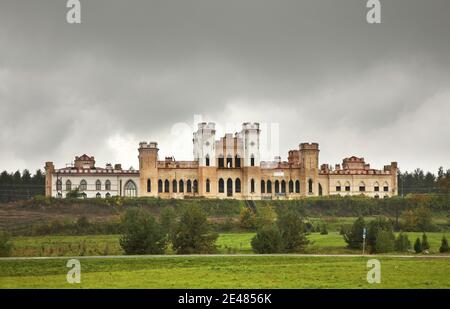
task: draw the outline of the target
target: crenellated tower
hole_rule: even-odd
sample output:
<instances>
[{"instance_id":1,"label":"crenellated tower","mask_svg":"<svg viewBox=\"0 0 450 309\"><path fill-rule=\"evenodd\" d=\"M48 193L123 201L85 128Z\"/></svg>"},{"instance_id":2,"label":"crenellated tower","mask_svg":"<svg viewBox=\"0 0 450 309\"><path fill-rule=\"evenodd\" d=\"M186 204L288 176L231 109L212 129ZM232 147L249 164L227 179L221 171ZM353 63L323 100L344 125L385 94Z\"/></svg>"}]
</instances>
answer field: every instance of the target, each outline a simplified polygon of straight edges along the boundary
<instances>
[{"instance_id":1,"label":"crenellated tower","mask_svg":"<svg viewBox=\"0 0 450 309\"><path fill-rule=\"evenodd\" d=\"M158 194L157 186L158 182L158 169L157 165L158 157L158 148L156 142L140 142L138 151L140 152L138 157L139 161L140 181L140 196L157 196Z\"/></svg>"}]
</instances>

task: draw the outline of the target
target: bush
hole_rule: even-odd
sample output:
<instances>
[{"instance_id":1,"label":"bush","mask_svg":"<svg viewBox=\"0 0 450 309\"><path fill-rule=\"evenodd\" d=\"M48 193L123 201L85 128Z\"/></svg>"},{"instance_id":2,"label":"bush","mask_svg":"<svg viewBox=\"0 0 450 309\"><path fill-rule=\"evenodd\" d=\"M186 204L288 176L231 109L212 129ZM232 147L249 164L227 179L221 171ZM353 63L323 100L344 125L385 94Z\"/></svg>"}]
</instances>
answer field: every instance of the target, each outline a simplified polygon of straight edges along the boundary
<instances>
[{"instance_id":1,"label":"bush","mask_svg":"<svg viewBox=\"0 0 450 309\"><path fill-rule=\"evenodd\" d=\"M392 231L380 230L379 230L377 235L376 237L376 241L374 249L374 252L379 253L383 253L390 252L394 251L395 247L395 237Z\"/></svg>"},{"instance_id":2,"label":"bush","mask_svg":"<svg viewBox=\"0 0 450 309\"><path fill-rule=\"evenodd\" d=\"M395 250L399 252L407 252L411 247L411 243L409 240L407 235L402 233L399 233L395 242Z\"/></svg>"},{"instance_id":3,"label":"bush","mask_svg":"<svg viewBox=\"0 0 450 309\"><path fill-rule=\"evenodd\" d=\"M254 229L256 226L256 215L252 209L248 207L243 207L240 212L239 220L240 226L241 228L248 229Z\"/></svg>"},{"instance_id":4,"label":"bush","mask_svg":"<svg viewBox=\"0 0 450 309\"><path fill-rule=\"evenodd\" d=\"M345 231L343 237L346 243L347 243L347 247L353 249L362 249L363 239L363 230L365 227L365 222L363 218L359 217L353 224L350 230L349 231Z\"/></svg>"},{"instance_id":5,"label":"bush","mask_svg":"<svg viewBox=\"0 0 450 309\"><path fill-rule=\"evenodd\" d=\"M160 254L164 253L166 242L165 235L160 226L149 213L141 209L130 209L125 214L122 221L122 224L124 232L119 241L121 247L122 247L126 254Z\"/></svg>"},{"instance_id":6,"label":"bush","mask_svg":"<svg viewBox=\"0 0 450 309\"><path fill-rule=\"evenodd\" d=\"M417 238L414 244L414 249L416 253L420 253L424 250L422 250L422 245L420 239L421 238Z\"/></svg>"},{"instance_id":7,"label":"bush","mask_svg":"<svg viewBox=\"0 0 450 309\"><path fill-rule=\"evenodd\" d=\"M407 231L436 231L437 227L432 223L432 214L430 209L427 205L423 204L421 206L415 209L411 210L407 210L402 213L403 225L403 229Z\"/></svg>"},{"instance_id":8,"label":"bush","mask_svg":"<svg viewBox=\"0 0 450 309\"><path fill-rule=\"evenodd\" d=\"M439 253L444 253L449 252L449 246L448 241L445 236L443 236L441 241L441 245L439 251L441 252Z\"/></svg>"},{"instance_id":9,"label":"bush","mask_svg":"<svg viewBox=\"0 0 450 309\"><path fill-rule=\"evenodd\" d=\"M282 238L282 249L286 252L301 252L308 245L309 241L306 236L305 226L302 219L296 212L289 210L279 215L277 222L278 231ZM276 248L275 244L273 247Z\"/></svg>"},{"instance_id":10,"label":"bush","mask_svg":"<svg viewBox=\"0 0 450 309\"><path fill-rule=\"evenodd\" d=\"M284 251L283 240L282 236L279 230L276 226L266 226L261 228L253 238L251 244L253 251L261 254L276 253L280 253Z\"/></svg>"},{"instance_id":11,"label":"bush","mask_svg":"<svg viewBox=\"0 0 450 309\"><path fill-rule=\"evenodd\" d=\"M213 253L216 251L215 242L218 236L217 234L211 232L211 228L207 221L206 213L196 206L189 206L184 209L177 227L172 244L175 251L179 254L208 253Z\"/></svg>"},{"instance_id":12,"label":"bush","mask_svg":"<svg viewBox=\"0 0 450 309\"><path fill-rule=\"evenodd\" d=\"M327 235L328 233L327 225L328 224L324 223L320 226L320 234L323 235Z\"/></svg>"},{"instance_id":13,"label":"bush","mask_svg":"<svg viewBox=\"0 0 450 309\"><path fill-rule=\"evenodd\" d=\"M271 226L276 221L277 215L272 206L270 205L265 206L267 207L260 207L257 209L256 220L256 225L258 229L260 229L267 226Z\"/></svg>"},{"instance_id":14,"label":"bush","mask_svg":"<svg viewBox=\"0 0 450 309\"><path fill-rule=\"evenodd\" d=\"M0 230L0 256L5 257L7 257L11 255L13 245L12 244L10 241L10 235L5 232Z\"/></svg>"},{"instance_id":15,"label":"bush","mask_svg":"<svg viewBox=\"0 0 450 309\"><path fill-rule=\"evenodd\" d=\"M428 243L427 235L424 233L423 232L421 245L422 247L422 251L429 250L430 248L429 241Z\"/></svg>"},{"instance_id":16,"label":"bush","mask_svg":"<svg viewBox=\"0 0 450 309\"><path fill-rule=\"evenodd\" d=\"M375 253L377 252L376 245L377 239L380 233L380 231L386 231L392 233L392 223L384 218L377 218L377 219L370 222L367 231L367 244L371 253ZM386 235L383 236L387 237ZM394 239L395 241L395 236Z\"/></svg>"}]
</instances>

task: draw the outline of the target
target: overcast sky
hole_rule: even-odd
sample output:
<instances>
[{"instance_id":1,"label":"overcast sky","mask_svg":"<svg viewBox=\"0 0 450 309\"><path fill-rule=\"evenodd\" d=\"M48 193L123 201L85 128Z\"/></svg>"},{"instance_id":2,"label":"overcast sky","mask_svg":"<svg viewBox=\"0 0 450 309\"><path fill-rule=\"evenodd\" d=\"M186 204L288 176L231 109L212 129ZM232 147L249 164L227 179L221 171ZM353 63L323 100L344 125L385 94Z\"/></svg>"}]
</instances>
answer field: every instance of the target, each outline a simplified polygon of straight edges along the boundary
<instances>
[{"instance_id":1,"label":"overcast sky","mask_svg":"<svg viewBox=\"0 0 450 309\"><path fill-rule=\"evenodd\" d=\"M286 160L288 149L297 149L300 142L313 141L320 143L320 162L334 164L351 155L362 156L376 169L395 160L404 171L418 167L435 172L439 166L450 167L450 0L382 0L382 25L367 25L365 0L170 0L148 1L82 0L82 25L69 25L66 21L66 0L0 0L0 170L41 169L46 161L54 161L59 168L83 153L94 155L100 167L108 162L137 167L137 146L139 141L158 141L161 156L174 155L176 159L192 159L192 128L196 114L206 121L215 121L223 129L245 121L262 123L267 128L278 128L280 142L261 156L266 159L276 153Z\"/></svg>"}]
</instances>

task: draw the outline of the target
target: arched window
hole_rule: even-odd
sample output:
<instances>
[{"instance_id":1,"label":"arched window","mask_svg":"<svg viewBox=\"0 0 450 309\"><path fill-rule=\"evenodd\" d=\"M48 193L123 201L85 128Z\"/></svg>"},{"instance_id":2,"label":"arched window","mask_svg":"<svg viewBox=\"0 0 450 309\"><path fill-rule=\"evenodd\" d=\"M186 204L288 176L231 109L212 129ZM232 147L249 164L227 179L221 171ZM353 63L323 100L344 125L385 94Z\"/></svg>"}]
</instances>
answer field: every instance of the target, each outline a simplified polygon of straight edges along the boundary
<instances>
[{"instance_id":1,"label":"arched window","mask_svg":"<svg viewBox=\"0 0 450 309\"><path fill-rule=\"evenodd\" d=\"M169 184L170 186L169 180L166 179L164 183L164 191L165 193L169 193L170 189L169 188Z\"/></svg>"},{"instance_id":2,"label":"arched window","mask_svg":"<svg viewBox=\"0 0 450 309\"><path fill-rule=\"evenodd\" d=\"M239 155L236 155L235 158L235 166L236 168L240 168L241 166L241 159Z\"/></svg>"},{"instance_id":3,"label":"arched window","mask_svg":"<svg viewBox=\"0 0 450 309\"><path fill-rule=\"evenodd\" d=\"M100 180L96 180L95 187L96 185L96 189L97 191L101 190L101 181Z\"/></svg>"},{"instance_id":4,"label":"arched window","mask_svg":"<svg viewBox=\"0 0 450 309\"><path fill-rule=\"evenodd\" d=\"M272 184L271 180L267 180L267 193L272 193Z\"/></svg>"},{"instance_id":5,"label":"arched window","mask_svg":"<svg viewBox=\"0 0 450 309\"><path fill-rule=\"evenodd\" d=\"M137 195L137 189L136 185L132 180L128 180L125 184L124 190L125 196L126 197L136 197Z\"/></svg>"},{"instance_id":6,"label":"arched window","mask_svg":"<svg viewBox=\"0 0 450 309\"><path fill-rule=\"evenodd\" d=\"M374 184L374 190L375 192L379 192L380 191L379 184L380 183L376 182Z\"/></svg>"},{"instance_id":7,"label":"arched window","mask_svg":"<svg viewBox=\"0 0 450 309\"><path fill-rule=\"evenodd\" d=\"M67 180L66 183L66 191L71 191L72 189L72 184L70 180Z\"/></svg>"},{"instance_id":8,"label":"arched window","mask_svg":"<svg viewBox=\"0 0 450 309\"><path fill-rule=\"evenodd\" d=\"M106 180L105 183L105 190L109 191L110 189L111 191L111 184L110 180Z\"/></svg>"},{"instance_id":9,"label":"arched window","mask_svg":"<svg viewBox=\"0 0 450 309\"><path fill-rule=\"evenodd\" d=\"M250 186L250 191L251 193L255 193L255 183L254 179L251 179Z\"/></svg>"},{"instance_id":10,"label":"arched window","mask_svg":"<svg viewBox=\"0 0 450 309\"><path fill-rule=\"evenodd\" d=\"M147 192L151 192L151 179L147 179Z\"/></svg>"},{"instance_id":11,"label":"arched window","mask_svg":"<svg viewBox=\"0 0 450 309\"><path fill-rule=\"evenodd\" d=\"M236 178L235 183L235 191L236 193L240 193L241 191L241 183L240 178Z\"/></svg>"},{"instance_id":12,"label":"arched window","mask_svg":"<svg viewBox=\"0 0 450 309\"><path fill-rule=\"evenodd\" d=\"M336 191L339 192L341 191L341 183L338 181L336 184Z\"/></svg>"},{"instance_id":13,"label":"arched window","mask_svg":"<svg viewBox=\"0 0 450 309\"><path fill-rule=\"evenodd\" d=\"M56 189L57 191L61 191L62 189L62 183L61 179L57 179L56 184Z\"/></svg>"},{"instance_id":14,"label":"arched window","mask_svg":"<svg viewBox=\"0 0 450 309\"><path fill-rule=\"evenodd\" d=\"M263 180L261 180L261 193L265 193L265 181Z\"/></svg>"},{"instance_id":15,"label":"arched window","mask_svg":"<svg viewBox=\"0 0 450 309\"><path fill-rule=\"evenodd\" d=\"M255 166L255 159L253 154L251 154L250 161L250 166Z\"/></svg>"},{"instance_id":16,"label":"arched window","mask_svg":"<svg viewBox=\"0 0 450 309\"><path fill-rule=\"evenodd\" d=\"M223 155L219 155L218 160L218 164L219 168L224 168L224 159Z\"/></svg>"},{"instance_id":17,"label":"arched window","mask_svg":"<svg viewBox=\"0 0 450 309\"><path fill-rule=\"evenodd\" d=\"M226 162L226 166L227 168L231 168L233 167L232 162L232 157L233 156L229 155L228 154Z\"/></svg>"},{"instance_id":18,"label":"arched window","mask_svg":"<svg viewBox=\"0 0 450 309\"><path fill-rule=\"evenodd\" d=\"M300 193L300 181L298 180L296 180L295 185L295 193Z\"/></svg>"},{"instance_id":19,"label":"arched window","mask_svg":"<svg viewBox=\"0 0 450 309\"><path fill-rule=\"evenodd\" d=\"M277 179L275 182L275 193L279 193L279 182Z\"/></svg>"},{"instance_id":20,"label":"arched window","mask_svg":"<svg viewBox=\"0 0 450 309\"><path fill-rule=\"evenodd\" d=\"M192 191L192 185L191 180L187 180L187 193L191 193Z\"/></svg>"},{"instance_id":21,"label":"arched window","mask_svg":"<svg viewBox=\"0 0 450 309\"><path fill-rule=\"evenodd\" d=\"M162 193L163 191L163 183L161 179L159 179L158 182L158 193Z\"/></svg>"},{"instance_id":22,"label":"arched window","mask_svg":"<svg viewBox=\"0 0 450 309\"><path fill-rule=\"evenodd\" d=\"M177 181L174 179L172 182L172 191L173 193L177 193Z\"/></svg>"},{"instance_id":23,"label":"arched window","mask_svg":"<svg viewBox=\"0 0 450 309\"><path fill-rule=\"evenodd\" d=\"M193 191L194 193L198 193L198 182L199 181L195 180L193 182Z\"/></svg>"},{"instance_id":24,"label":"arched window","mask_svg":"<svg viewBox=\"0 0 450 309\"><path fill-rule=\"evenodd\" d=\"M289 193L293 193L294 191L294 183L291 179L289 182L289 186L288 184L289 188Z\"/></svg>"},{"instance_id":25,"label":"arched window","mask_svg":"<svg viewBox=\"0 0 450 309\"><path fill-rule=\"evenodd\" d=\"M311 195L313 192L313 183L312 179L309 179L308 182L308 191Z\"/></svg>"},{"instance_id":26,"label":"arched window","mask_svg":"<svg viewBox=\"0 0 450 309\"><path fill-rule=\"evenodd\" d=\"M227 181L227 196L232 196L233 194L233 182L231 178L228 178Z\"/></svg>"},{"instance_id":27,"label":"arched window","mask_svg":"<svg viewBox=\"0 0 450 309\"><path fill-rule=\"evenodd\" d=\"M107 193L106 193L105 197L108 198L112 197L111 196L109 192Z\"/></svg>"},{"instance_id":28,"label":"arched window","mask_svg":"<svg viewBox=\"0 0 450 309\"><path fill-rule=\"evenodd\" d=\"M365 192L365 186L364 182L360 182L359 187L359 192Z\"/></svg>"},{"instance_id":29,"label":"arched window","mask_svg":"<svg viewBox=\"0 0 450 309\"><path fill-rule=\"evenodd\" d=\"M322 196L323 192L322 191L322 187L320 183L318 185L318 189L319 193L318 191L319 196Z\"/></svg>"},{"instance_id":30,"label":"arched window","mask_svg":"<svg viewBox=\"0 0 450 309\"><path fill-rule=\"evenodd\" d=\"M350 192L351 191L351 187L349 182L347 181L345 185L345 190L346 192Z\"/></svg>"},{"instance_id":31,"label":"arched window","mask_svg":"<svg viewBox=\"0 0 450 309\"><path fill-rule=\"evenodd\" d=\"M284 194L286 193L286 182L287 181L283 180L281 182L281 193L285 193Z\"/></svg>"},{"instance_id":32,"label":"arched window","mask_svg":"<svg viewBox=\"0 0 450 309\"><path fill-rule=\"evenodd\" d=\"M224 193L224 180L221 178L220 177L218 184L219 193Z\"/></svg>"},{"instance_id":33,"label":"arched window","mask_svg":"<svg viewBox=\"0 0 450 309\"><path fill-rule=\"evenodd\" d=\"M80 191L84 191L87 190L87 184L86 179L85 181L84 179L80 181L79 189Z\"/></svg>"},{"instance_id":34,"label":"arched window","mask_svg":"<svg viewBox=\"0 0 450 309\"><path fill-rule=\"evenodd\" d=\"M180 193L184 193L184 182L185 181L181 180L179 182L179 191Z\"/></svg>"},{"instance_id":35,"label":"arched window","mask_svg":"<svg viewBox=\"0 0 450 309\"><path fill-rule=\"evenodd\" d=\"M97 191L96 198L101 198L101 194L98 192Z\"/></svg>"},{"instance_id":36,"label":"arched window","mask_svg":"<svg viewBox=\"0 0 450 309\"><path fill-rule=\"evenodd\" d=\"M210 193L210 181L208 178L206 181L206 192L209 193Z\"/></svg>"},{"instance_id":37,"label":"arched window","mask_svg":"<svg viewBox=\"0 0 450 309\"><path fill-rule=\"evenodd\" d=\"M210 166L210 160L209 155L206 155L205 162L206 160L206 165L207 167Z\"/></svg>"}]
</instances>

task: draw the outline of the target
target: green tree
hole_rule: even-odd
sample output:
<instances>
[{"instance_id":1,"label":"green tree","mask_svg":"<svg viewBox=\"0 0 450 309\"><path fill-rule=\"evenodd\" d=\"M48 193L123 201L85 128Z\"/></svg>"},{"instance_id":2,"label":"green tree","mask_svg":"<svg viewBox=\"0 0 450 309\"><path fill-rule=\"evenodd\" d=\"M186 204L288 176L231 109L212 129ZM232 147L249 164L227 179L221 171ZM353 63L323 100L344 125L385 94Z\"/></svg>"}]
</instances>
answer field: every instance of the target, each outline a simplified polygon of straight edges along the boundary
<instances>
[{"instance_id":1,"label":"green tree","mask_svg":"<svg viewBox=\"0 0 450 309\"><path fill-rule=\"evenodd\" d=\"M170 241L172 241L174 236L177 222L177 216L175 211L173 207L166 207L161 211L160 218L160 222L163 233L167 236Z\"/></svg>"},{"instance_id":2,"label":"green tree","mask_svg":"<svg viewBox=\"0 0 450 309\"><path fill-rule=\"evenodd\" d=\"M266 226L270 226L274 224L277 218L277 214L276 213L271 205L267 205L267 206L258 208L256 216L256 225L258 229L260 229Z\"/></svg>"},{"instance_id":3,"label":"green tree","mask_svg":"<svg viewBox=\"0 0 450 309\"><path fill-rule=\"evenodd\" d=\"M392 233L392 226L391 222L386 219L381 217L374 220L369 223L369 226L367 230L367 244L369 249L371 253L375 253L376 251L376 246L377 238L379 234L380 231L387 231Z\"/></svg>"},{"instance_id":4,"label":"green tree","mask_svg":"<svg viewBox=\"0 0 450 309\"><path fill-rule=\"evenodd\" d=\"M379 253L385 253L394 251L395 247L395 237L392 231L384 230L379 230L377 234L375 246L374 248L374 252Z\"/></svg>"},{"instance_id":5,"label":"green tree","mask_svg":"<svg viewBox=\"0 0 450 309\"><path fill-rule=\"evenodd\" d=\"M258 230L257 234L252 238L251 244L253 251L262 254L276 253L280 253L284 251L283 240L282 236L279 230L275 225L269 226L267 225Z\"/></svg>"},{"instance_id":6,"label":"green tree","mask_svg":"<svg viewBox=\"0 0 450 309\"><path fill-rule=\"evenodd\" d=\"M411 247L411 243L406 234L400 233L399 233L395 242L395 250L399 252L404 252L408 251Z\"/></svg>"},{"instance_id":7,"label":"green tree","mask_svg":"<svg viewBox=\"0 0 450 309\"><path fill-rule=\"evenodd\" d=\"M353 224L350 230L348 231L344 231L343 237L345 241L347 244L348 248L357 249L362 249L363 239L363 229L364 229L366 225L363 217L359 217Z\"/></svg>"},{"instance_id":8,"label":"green tree","mask_svg":"<svg viewBox=\"0 0 450 309\"><path fill-rule=\"evenodd\" d=\"M421 241L422 247L422 249L423 251L431 249L430 248L430 247L427 236L425 233L423 233L422 238L422 243Z\"/></svg>"},{"instance_id":9,"label":"green tree","mask_svg":"<svg viewBox=\"0 0 450 309\"><path fill-rule=\"evenodd\" d=\"M240 213L239 219L240 227L241 227L245 229L252 229L256 228L256 215L252 209L248 207L242 207Z\"/></svg>"},{"instance_id":10,"label":"green tree","mask_svg":"<svg viewBox=\"0 0 450 309\"><path fill-rule=\"evenodd\" d=\"M321 223L320 230L320 234L323 235L327 235L328 233L327 225L328 224L324 223L322 225Z\"/></svg>"},{"instance_id":11,"label":"green tree","mask_svg":"<svg viewBox=\"0 0 450 309\"><path fill-rule=\"evenodd\" d=\"M13 246L10 240L10 235L7 233L1 230L0 231L0 256L5 257L7 257L11 255L12 250Z\"/></svg>"},{"instance_id":12,"label":"green tree","mask_svg":"<svg viewBox=\"0 0 450 309\"><path fill-rule=\"evenodd\" d=\"M190 205L186 207L183 211L174 236L173 243L174 250L179 254L208 253L214 253L216 250L215 242L218 236L217 234L211 232L211 228L207 221L207 215L197 206Z\"/></svg>"},{"instance_id":13,"label":"green tree","mask_svg":"<svg viewBox=\"0 0 450 309\"><path fill-rule=\"evenodd\" d=\"M417 238L414 244L414 249L416 253L420 253L424 250L422 250L422 245L420 239L421 238Z\"/></svg>"},{"instance_id":14,"label":"green tree","mask_svg":"<svg viewBox=\"0 0 450 309\"><path fill-rule=\"evenodd\" d=\"M445 236L443 236L441 241L441 245L439 250L442 254L443 253L449 252L449 246L448 241Z\"/></svg>"},{"instance_id":15,"label":"green tree","mask_svg":"<svg viewBox=\"0 0 450 309\"><path fill-rule=\"evenodd\" d=\"M279 233L282 238L282 246L286 252L299 252L303 251L305 247L309 244L309 240L307 239L305 230L305 226L301 217L295 211L287 210L280 214L277 221L277 225ZM277 245L273 245L274 249Z\"/></svg>"},{"instance_id":16,"label":"green tree","mask_svg":"<svg viewBox=\"0 0 450 309\"><path fill-rule=\"evenodd\" d=\"M165 236L160 226L150 214L142 209L129 209L125 214L121 222L123 233L120 238L119 242L126 254L160 254L164 253L166 242Z\"/></svg>"}]
</instances>

